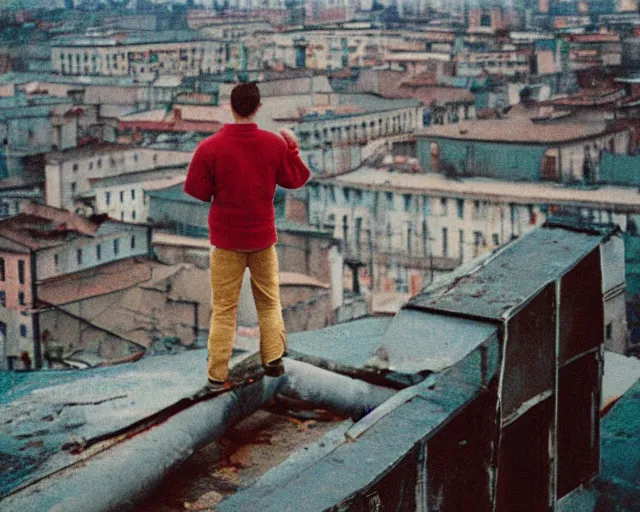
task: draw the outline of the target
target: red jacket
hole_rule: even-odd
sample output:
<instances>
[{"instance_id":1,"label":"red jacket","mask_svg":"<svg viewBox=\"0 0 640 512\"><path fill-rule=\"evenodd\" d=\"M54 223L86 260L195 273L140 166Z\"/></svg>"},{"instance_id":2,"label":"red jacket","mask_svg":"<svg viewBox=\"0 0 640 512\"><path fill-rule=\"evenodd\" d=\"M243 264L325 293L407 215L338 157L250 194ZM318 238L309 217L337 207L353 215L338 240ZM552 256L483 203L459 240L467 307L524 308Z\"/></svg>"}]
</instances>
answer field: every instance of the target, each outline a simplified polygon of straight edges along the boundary
<instances>
[{"instance_id":1,"label":"red jacket","mask_svg":"<svg viewBox=\"0 0 640 512\"><path fill-rule=\"evenodd\" d=\"M224 249L235 250L260 250L275 244L277 240L275 221L274 196L277 185L290 189L301 188L309 178L310 172L298 155L298 148L294 146L288 147L286 142L278 135L258 128L256 124L240 124L225 124L219 132L201 142L196 149L190 164L184 186L185 193L204 201L212 201L208 217L211 244Z\"/></svg>"}]
</instances>

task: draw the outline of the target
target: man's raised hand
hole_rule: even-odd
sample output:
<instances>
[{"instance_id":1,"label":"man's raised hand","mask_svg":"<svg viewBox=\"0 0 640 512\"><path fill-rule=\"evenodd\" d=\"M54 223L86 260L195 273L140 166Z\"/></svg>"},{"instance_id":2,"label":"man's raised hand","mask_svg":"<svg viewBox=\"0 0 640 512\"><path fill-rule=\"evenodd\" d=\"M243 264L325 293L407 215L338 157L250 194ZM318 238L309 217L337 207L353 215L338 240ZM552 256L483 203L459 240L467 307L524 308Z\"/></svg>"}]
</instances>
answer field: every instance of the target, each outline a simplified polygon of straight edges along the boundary
<instances>
[{"instance_id":1,"label":"man's raised hand","mask_svg":"<svg viewBox=\"0 0 640 512\"><path fill-rule=\"evenodd\" d=\"M298 142L297 138L295 134L292 130L288 129L280 129L280 134L286 142L287 146L290 150L298 148Z\"/></svg>"}]
</instances>

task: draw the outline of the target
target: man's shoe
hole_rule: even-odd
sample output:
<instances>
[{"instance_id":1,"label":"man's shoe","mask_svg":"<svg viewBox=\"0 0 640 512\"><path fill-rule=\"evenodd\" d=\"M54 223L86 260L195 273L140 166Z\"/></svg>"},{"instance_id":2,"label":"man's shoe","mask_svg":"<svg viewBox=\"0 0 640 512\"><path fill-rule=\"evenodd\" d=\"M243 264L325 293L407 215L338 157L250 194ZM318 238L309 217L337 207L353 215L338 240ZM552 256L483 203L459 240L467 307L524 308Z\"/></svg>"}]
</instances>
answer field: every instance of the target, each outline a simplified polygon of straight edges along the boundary
<instances>
[{"instance_id":1,"label":"man's shoe","mask_svg":"<svg viewBox=\"0 0 640 512\"><path fill-rule=\"evenodd\" d=\"M285 372L284 364L281 358L276 360L268 363L264 366L264 371L266 376L273 377L277 377L282 376Z\"/></svg>"},{"instance_id":2,"label":"man's shoe","mask_svg":"<svg viewBox=\"0 0 640 512\"><path fill-rule=\"evenodd\" d=\"M211 379L208 379L207 385L204 387L209 391L213 392L217 391L221 391L225 389L225 382L223 381L219 381Z\"/></svg>"}]
</instances>

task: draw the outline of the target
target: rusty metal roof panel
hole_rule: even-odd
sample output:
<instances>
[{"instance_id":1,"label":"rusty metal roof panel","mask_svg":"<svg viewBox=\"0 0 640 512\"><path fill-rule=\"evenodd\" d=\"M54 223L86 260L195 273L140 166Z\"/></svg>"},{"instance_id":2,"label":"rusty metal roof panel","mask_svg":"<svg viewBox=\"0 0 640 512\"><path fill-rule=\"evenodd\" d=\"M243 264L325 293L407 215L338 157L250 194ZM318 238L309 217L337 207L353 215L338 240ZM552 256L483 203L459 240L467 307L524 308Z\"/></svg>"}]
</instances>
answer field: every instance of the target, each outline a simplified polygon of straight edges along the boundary
<instances>
[{"instance_id":1,"label":"rusty metal roof panel","mask_svg":"<svg viewBox=\"0 0 640 512\"><path fill-rule=\"evenodd\" d=\"M447 313L481 319L500 320L531 297L545 285L564 273L600 244L608 233L595 230L574 228L568 229L564 226L550 224L533 231L507 246L486 262L480 269L459 278L448 286L437 288L419 295L409 301L405 307Z\"/></svg>"}]
</instances>

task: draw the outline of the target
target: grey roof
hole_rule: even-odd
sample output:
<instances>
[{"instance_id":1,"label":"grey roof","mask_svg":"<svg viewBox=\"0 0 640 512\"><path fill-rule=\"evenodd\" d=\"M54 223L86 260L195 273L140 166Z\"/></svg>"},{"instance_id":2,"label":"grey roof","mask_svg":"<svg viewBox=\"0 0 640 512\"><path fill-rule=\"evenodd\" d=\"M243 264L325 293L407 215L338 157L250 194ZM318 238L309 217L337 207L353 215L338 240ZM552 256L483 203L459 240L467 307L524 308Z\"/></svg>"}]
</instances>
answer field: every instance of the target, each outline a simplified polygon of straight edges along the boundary
<instances>
[{"instance_id":1,"label":"grey roof","mask_svg":"<svg viewBox=\"0 0 640 512\"><path fill-rule=\"evenodd\" d=\"M137 184L146 181L181 176L186 176L186 168L189 163L183 163L157 167L149 169L113 176L109 176L92 180L101 187L105 187L130 184Z\"/></svg>"},{"instance_id":2,"label":"grey roof","mask_svg":"<svg viewBox=\"0 0 640 512\"><path fill-rule=\"evenodd\" d=\"M166 188L155 190L145 191L146 194L151 197L163 200L180 202L197 204L208 208L209 203L190 196L184 192L184 184L178 184Z\"/></svg>"},{"instance_id":3,"label":"grey roof","mask_svg":"<svg viewBox=\"0 0 640 512\"><path fill-rule=\"evenodd\" d=\"M400 461L415 447L418 442L431 434L457 410L481 393L480 388L451 379L444 378L436 384L426 381L406 390L405 399L379 417L375 423L364 429L358 423L342 434L340 430L332 441L336 444L328 450L314 450L315 456L298 464L295 472L289 470L285 463L281 479L274 474L270 475L271 484L267 485L258 485L238 493L216 506L218 512L227 512L245 510L259 510L263 512L316 512L334 509L335 505L373 483ZM354 430L358 442L351 442L350 430ZM331 485L318 485L327 480Z\"/></svg>"},{"instance_id":4,"label":"grey roof","mask_svg":"<svg viewBox=\"0 0 640 512\"><path fill-rule=\"evenodd\" d=\"M201 41L209 40L198 31L183 30L181 31L164 31L147 33L145 32L128 34L127 39L122 40L106 37L99 38L83 37L76 35L58 37L52 44L53 47L72 47L117 46L119 47L128 45L151 44L182 42Z\"/></svg>"},{"instance_id":5,"label":"grey roof","mask_svg":"<svg viewBox=\"0 0 640 512\"><path fill-rule=\"evenodd\" d=\"M0 417L4 419L0 427L0 497L24 485L78 460L77 456L62 448L67 443L108 435L149 416L191 395L202 387L206 374L206 349L199 349L168 356L145 357L137 362L83 370L22 372L0 372Z\"/></svg>"},{"instance_id":6,"label":"grey roof","mask_svg":"<svg viewBox=\"0 0 640 512\"><path fill-rule=\"evenodd\" d=\"M319 330L294 333L288 334L287 339L289 348L293 351L292 356L304 360L318 359L346 369L357 370L362 370L380 345L385 333L392 321L391 317L381 317L379 318L367 318L327 327Z\"/></svg>"},{"instance_id":7,"label":"grey roof","mask_svg":"<svg viewBox=\"0 0 640 512\"><path fill-rule=\"evenodd\" d=\"M421 105L420 100L410 99L391 99L373 94L361 93L348 94L350 93L343 93L338 95L339 104L356 105L360 106L367 112L377 112L402 108L417 107Z\"/></svg>"},{"instance_id":8,"label":"grey roof","mask_svg":"<svg viewBox=\"0 0 640 512\"><path fill-rule=\"evenodd\" d=\"M321 237L333 238L333 234L332 230L318 227L313 225L301 223L285 219L276 218L276 226L278 230L295 233L301 233Z\"/></svg>"},{"instance_id":9,"label":"grey roof","mask_svg":"<svg viewBox=\"0 0 640 512\"><path fill-rule=\"evenodd\" d=\"M388 370L410 374L424 371L439 372L457 363L479 346L497 333L498 329L496 325L472 320L406 309L401 309L393 319L383 339L384 355L388 360L380 362L388 365Z\"/></svg>"},{"instance_id":10,"label":"grey roof","mask_svg":"<svg viewBox=\"0 0 640 512\"><path fill-rule=\"evenodd\" d=\"M75 85L79 87L94 85L131 86L138 87L144 87L148 84L144 81L135 82L133 77L84 76L60 75L45 73L23 72L10 72L0 76L0 84L9 84L20 85L32 82L44 82L64 84Z\"/></svg>"},{"instance_id":11,"label":"grey roof","mask_svg":"<svg viewBox=\"0 0 640 512\"><path fill-rule=\"evenodd\" d=\"M603 233L563 229L547 223L544 227L534 230L508 245L500 251L481 268L475 272L459 278L454 285L428 290L409 301L405 307L410 307L492 320L500 320L545 286L559 277L600 244L607 234ZM522 279L523 274L527 274L527 279Z\"/></svg>"}]
</instances>

